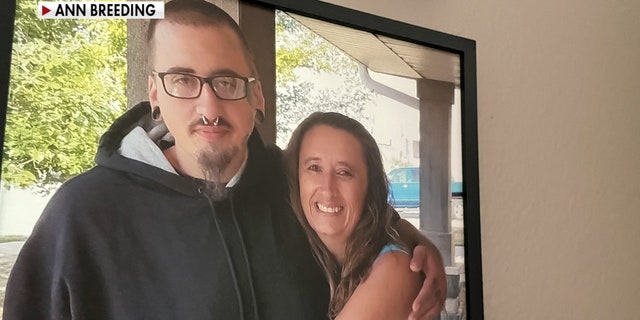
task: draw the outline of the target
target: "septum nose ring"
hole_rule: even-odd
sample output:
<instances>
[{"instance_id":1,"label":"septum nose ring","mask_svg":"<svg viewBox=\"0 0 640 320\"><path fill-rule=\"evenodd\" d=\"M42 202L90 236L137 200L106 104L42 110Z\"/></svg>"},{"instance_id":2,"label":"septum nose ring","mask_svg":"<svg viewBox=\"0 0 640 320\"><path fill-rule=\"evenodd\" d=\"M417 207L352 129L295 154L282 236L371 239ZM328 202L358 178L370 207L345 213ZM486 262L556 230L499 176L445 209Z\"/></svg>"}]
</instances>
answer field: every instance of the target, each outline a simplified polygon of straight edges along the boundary
<instances>
[{"instance_id":1,"label":"septum nose ring","mask_svg":"<svg viewBox=\"0 0 640 320\"><path fill-rule=\"evenodd\" d=\"M202 115L202 120L205 125L208 125L209 123L209 122L206 116ZM218 126L219 124L219 116L218 116L214 119L213 124L213 126Z\"/></svg>"}]
</instances>

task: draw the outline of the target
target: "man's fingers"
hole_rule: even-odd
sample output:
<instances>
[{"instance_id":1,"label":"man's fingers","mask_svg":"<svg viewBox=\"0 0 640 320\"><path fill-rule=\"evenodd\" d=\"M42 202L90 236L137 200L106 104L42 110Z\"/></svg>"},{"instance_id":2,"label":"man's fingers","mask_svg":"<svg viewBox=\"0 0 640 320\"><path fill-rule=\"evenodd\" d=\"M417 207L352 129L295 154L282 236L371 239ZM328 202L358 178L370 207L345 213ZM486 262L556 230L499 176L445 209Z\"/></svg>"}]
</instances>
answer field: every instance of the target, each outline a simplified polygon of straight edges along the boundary
<instances>
[{"instance_id":1,"label":"man's fingers","mask_svg":"<svg viewBox=\"0 0 640 320\"><path fill-rule=\"evenodd\" d=\"M410 267L413 272L426 271L423 268L427 259L428 255L427 248L423 246L416 246L414 249L413 255L410 263Z\"/></svg>"},{"instance_id":2,"label":"man's fingers","mask_svg":"<svg viewBox=\"0 0 640 320\"><path fill-rule=\"evenodd\" d=\"M428 305L429 304L424 304L423 306L418 309L414 309L411 314L410 313L409 319L422 320L431 319L438 315L439 315L441 309L438 305L435 300L431 300L435 303Z\"/></svg>"},{"instance_id":3,"label":"man's fingers","mask_svg":"<svg viewBox=\"0 0 640 320\"><path fill-rule=\"evenodd\" d=\"M429 247L420 245L415 247L410 265L411 270L415 272L423 272L426 276L424 280L423 285L412 305L412 311L408 318L411 320L430 320L438 316L444 306L444 302L446 298L447 283L441 256L435 247Z\"/></svg>"},{"instance_id":4,"label":"man's fingers","mask_svg":"<svg viewBox=\"0 0 640 320\"><path fill-rule=\"evenodd\" d=\"M443 307L446 297L446 281L440 281L441 279L433 272L428 272L423 283L422 287L412 305L412 310L409 319L422 320L430 320L439 315ZM425 266L429 266L426 263Z\"/></svg>"},{"instance_id":5,"label":"man's fingers","mask_svg":"<svg viewBox=\"0 0 640 320\"><path fill-rule=\"evenodd\" d=\"M434 309L438 312L440 302L438 296L443 294L437 292L441 291L437 287L432 279L427 277L424 282L422 287L412 305L412 312L409 319L429 319L425 317L426 315L433 312Z\"/></svg>"}]
</instances>

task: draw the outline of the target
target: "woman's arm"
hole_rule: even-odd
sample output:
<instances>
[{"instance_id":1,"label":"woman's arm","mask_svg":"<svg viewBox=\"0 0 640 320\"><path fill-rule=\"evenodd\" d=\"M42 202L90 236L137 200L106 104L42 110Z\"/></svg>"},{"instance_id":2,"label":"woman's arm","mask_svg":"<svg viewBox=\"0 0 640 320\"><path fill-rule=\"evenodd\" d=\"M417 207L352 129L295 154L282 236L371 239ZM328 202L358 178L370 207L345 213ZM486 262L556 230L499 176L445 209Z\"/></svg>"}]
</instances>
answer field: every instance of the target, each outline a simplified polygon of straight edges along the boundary
<instances>
[{"instance_id":1,"label":"woman's arm","mask_svg":"<svg viewBox=\"0 0 640 320\"><path fill-rule=\"evenodd\" d=\"M369 275L356 289L336 319L340 320L363 319L379 319L390 320L401 319L406 320L410 313L413 301L420 288L421 282L421 275L409 269L410 258L407 253L396 251L391 251L377 258L373 264Z\"/></svg>"}]
</instances>

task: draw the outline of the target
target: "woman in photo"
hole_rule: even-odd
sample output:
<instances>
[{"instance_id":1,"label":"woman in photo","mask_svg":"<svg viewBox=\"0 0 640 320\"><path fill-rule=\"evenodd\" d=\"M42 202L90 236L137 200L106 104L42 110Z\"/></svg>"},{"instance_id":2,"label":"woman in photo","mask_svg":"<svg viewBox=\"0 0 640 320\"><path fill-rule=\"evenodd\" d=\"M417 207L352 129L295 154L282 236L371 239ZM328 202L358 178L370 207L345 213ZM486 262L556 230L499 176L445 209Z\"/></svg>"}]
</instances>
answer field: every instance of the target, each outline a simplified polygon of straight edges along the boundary
<instances>
[{"instance_id":1,"label":"woman in photo","mask_svg":"<svg viewBox=\"0 0 640 320\"><path fill-rule=\"evenodd\" d=\"M409 270L409 248L402 244L392 225L393 211L387 202L388 184L379 149L373 137L359 122L341 114L317 112L305 119L294 132L285 154L285 159L290 187L290 199L296 215L306 232L315 254L329 281L331 294L328 316L333 319L406 319L411 311L411 304L420 287L420 275Z\"/></svg>"}]
</instances>

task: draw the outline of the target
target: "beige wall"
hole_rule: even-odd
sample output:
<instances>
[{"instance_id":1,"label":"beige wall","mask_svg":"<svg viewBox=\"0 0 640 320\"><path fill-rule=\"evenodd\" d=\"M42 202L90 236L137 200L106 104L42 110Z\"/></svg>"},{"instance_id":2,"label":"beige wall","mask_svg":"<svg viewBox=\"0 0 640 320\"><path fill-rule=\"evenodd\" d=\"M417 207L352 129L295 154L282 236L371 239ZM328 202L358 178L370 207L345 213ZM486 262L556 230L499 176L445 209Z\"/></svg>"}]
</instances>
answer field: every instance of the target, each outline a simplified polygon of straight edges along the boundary
<instances>
[{"instance_id":1,"label":"beige wall","mask_svg":"<svg viewBox=\"0 0 640 320\"><path fill-rule=\"evenodd\" d=\"M377 0L328 0L332 3L477 40L480 181L485 310L486 319L640 319L640 187L640 21L640 1L547 1Z\"/></svg>"}]
</instances>

